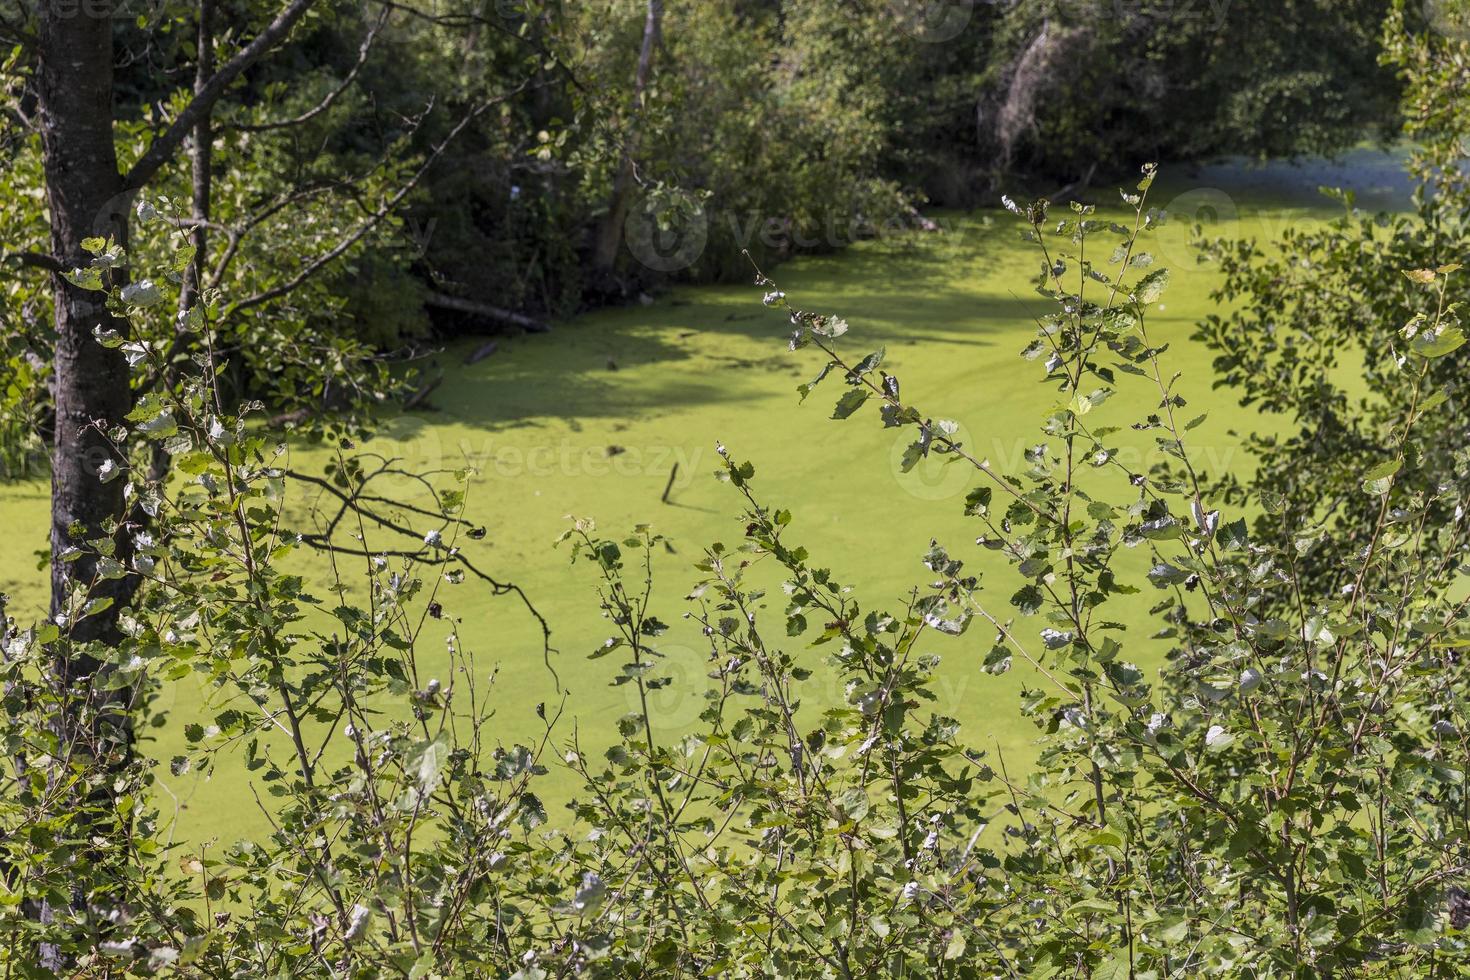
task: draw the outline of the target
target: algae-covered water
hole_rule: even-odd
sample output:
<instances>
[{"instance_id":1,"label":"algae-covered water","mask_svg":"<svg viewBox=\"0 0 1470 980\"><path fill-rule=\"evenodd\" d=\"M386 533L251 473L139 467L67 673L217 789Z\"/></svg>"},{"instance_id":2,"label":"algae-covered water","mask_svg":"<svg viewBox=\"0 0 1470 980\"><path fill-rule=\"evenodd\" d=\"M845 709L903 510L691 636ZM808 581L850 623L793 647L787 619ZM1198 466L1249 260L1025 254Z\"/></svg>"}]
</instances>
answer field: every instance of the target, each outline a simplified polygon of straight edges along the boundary
<instances>
[{"instance_id":1,"label":"algae-covered water","mask_svg":"<svg viewBox=\"0 0 1470 980\"><path fill-rule=\"evenodd\" d=\"M676 683L655 694L659 728L671 734L696 722L704 667L697 637L678 616L704 545L741 538L739 495L715 478L717 441L757 467L756 492L795 515L791 533L871 607L896 607L910 588L927 580L920 560L934 538L982 572L1000 610L1016 586L1002 563L973 544L978 529L960 513L975 473L930 462L905 475L897 464L911 435L883 429L869 412L841 423L829 420L837 384L799 403L795 388L820 368L819 353L787 351L784 317L763 307L753 285L679 287L647 304L605 310L557 324L552 334L502 339L495 354L469 367L461 362L475 340L449 347L437 358L446 376L427 409L391 418L370 448L421 467L474 467L466 514L488 534L467 548L481 568L521 586L552 626L558 684L544 665L539 627L515 598L494 598L472 580L439 595L486 674L497 667L495 735L508 742L538 731L535 704L567 702L560 737L570 738L575 723L585 750L606 742L616 717L631 708L626 687L610 687L616 659L586 659L605 636L590 571L551 546L571 515L593 518L610 533L651 522L671 543L657 558L658 613L674 626L663 648ZM937 216L941 232L888 235L831 255L797 259L772 272L795 306L843 315L851 325L844 343L856 354L886 346L886 369L902 378L904 392L929 416L957 420L966 444L1001 472L1017 472L1055 395L1039 383L1041 366L1019 358L1046 306L1030 285L1040 260L1009 214L999 209ZM1180 390L1208 421L1191 433L1196 464L1211 473L1251 466L1232 433L1271 425L1212 388L1211 355L1189 339L1195 321L1215 310L1209 296L1220 276L1188 248L1190 225L1201 220L1213 233L1270 239L1284 227L1328 219L1338 207L1315 193L1319 184L1353 184L1363 207L1394 207L1407 197L1395 156L1362 151L1339 163L1251 168L1237 163L1168 172L1151 202L1173 215L1148 248L1173 271L1172 285L1151 317L1150 338L1170 342L1166 365L1183 373ZM934 637L930 646L944 658L934 710L956 716L972 745L1002 751L1013 770L1031 757L1032 728L1016 708L1027 667L994 678L979 669L992 637L978 626L961 638ZM24 622L43 612L45 577L32 552L44 545L48 487L40 480L0 485L0 587ZM243 767L225 765L213 777L161 775L186 840L229 839L261 821ZM181 750L183 726L221 709L196 682L174 684L162 701L173 714L150 748L164 760ZM1146 591L1128 611L1127 658L1157 665L1160 649L1149 637ZM841 696L822 681L818 651L806 652L816 670L807 699L817 703ZM309 447L293 448L293 467L319 471L327 456ZM1150 408L1118 397L1104 409L1133 419ZM1153 440L1144 432L1131 445L1135 464L1146 467ZM780 594L770 598L770 635L783 636ZM1086 196L1109 208L1117 192L1098 188ZM306 565L326 591L326 562ZM567 775L552 769L550 799ZM297 488L298 513L311 497Z\"/></svg>"}]
</instances>

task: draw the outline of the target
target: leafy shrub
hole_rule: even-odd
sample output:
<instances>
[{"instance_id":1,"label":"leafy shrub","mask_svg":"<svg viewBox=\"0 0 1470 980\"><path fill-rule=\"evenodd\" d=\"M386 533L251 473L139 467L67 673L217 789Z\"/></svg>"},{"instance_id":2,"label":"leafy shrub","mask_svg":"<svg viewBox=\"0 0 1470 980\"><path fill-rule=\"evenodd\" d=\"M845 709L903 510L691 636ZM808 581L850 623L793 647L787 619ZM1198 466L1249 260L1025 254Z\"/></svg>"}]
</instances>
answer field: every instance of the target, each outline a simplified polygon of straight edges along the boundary
<instances>
[{"instance_id":1,"label":"leafy shrub","mask_svg":"<svg viewBox=\"0 0 1470 980\"><path fill-rule=\"evenodd\" d=\"M1147 321L1169 280L1147 252L1149 167L1123 224L1078 203L1061 218L1007 201L1042 258L1035 288L1055 305L1023 355L1057 396L1022 475L1000 475L885 369L883 351L850 355L844 319L803 310L761 274L766 305L788 315L792 348L820 353L819 383L842 385L833 417L854 418L872 402L883 425L912 431L906 466L934 453L986 478L964 503L983 547L1010 562L1028 583L1006 601L939 542L922 558L928 576L894 612L883 612L792 540L791 514L756 494L753 466L721 448L722 472L744 504L744 541L706 548L688 611L709 644L701 721L676 739L655 736L648 695L668 685L653 587L654 530L609 539L581 520L568 533L574 558L593 568L610 637L592 656L616 656L638 703L602 760L589 757L546 706L535 745L497 745L490 721L495 692L451 625L446 675L424 677L425 626L466 582L515 595L474 566L462 490L438 487L431 503L374 510L371 483L394 464L344 455L319 485L331 501L320 531L294 532L284 503L304 477L287 475L276 443L221 406L212 292L188 314L200 369L107 430L136 464L98 477L129 481L128 553L91 540L100 577L137 576L144 584L114 647L74 644L71 627L100 610L81 586L58 621L22 632L7 619L4 957L16 968L200 975L863 975L1453 974L1464 954L1467 724L1458 561L1432 545L1461 485L1427 486L1414 437L1436 412L1430 377L1463 341L1448 296L1455 267L1408 271L1419 307L1395 361L1406 389L1388 444L1357 452L1357 493L1376 506L1361 547L1338 552L1350 589L1300 571L1330 534L1269 500L1257 501L1283 532L1252 531L1247 510L1224 513L1187 451L1186 400ZM272 832L213 853L172 849L160 838L149 762L132 744L149 726L179 723L148 709L155 685L193 674L216 689L216 717L185 729L191 750L168 765L237 772L265 791ZM987 672L1030 665L1020 710L1037 724L1040 762L1024 775L967 743L958 723L926 707L940 650L957 648L982 634ZM1136 643L1110 602L1150 594L1170 661L1157 679L1128 660ZM73 274L136 325L154 308L108 281L122 251L97 241L94 267ZM580 784L566 817L548 814L535 782L552 764L569 766ZM332 550L334 579L310 584L289 569L292 550L312 544ZM1157 440L1167 463L1132 472L1116 450L1129 430ZM158 369L158 343L102 335L143 370ZM1115 392L1145 409L1128 430L1098 421ZM164 484L143 475L155 444L171 455L180 479ZM841 683L839 704L811 704L817 670Z\"/></svg>"},{"instance_id":2,"label":"leafy shrub","mask_svg":"<svg viewBox=\"0 0 1470 980\"><path fill-rule=\"evenodd\" d=\"M262 248L177 317L173 290L192 257L186 226L161 198L173 234L88 243L92 263L67 274L129 324L95 340L123 351L138 374L138 405L126 418L91 421L121 452L95 476L127 483L128 514L52 557L97 570L48 622L25 630L1 613L5 793L0 794L0 957L17 975L793 975L1451 975L1463 971L1468 821L1463 534L1466 476L1456 287L1464 211L1459 114L1464 42L1408 35L1398 3L1387 35L1434 187L1414 220L1348 218L1324 234L1291 237L1279 263L1246 245L1215 247L1244 312L1208 324L1227 383L1301 423L1302 434L1257 440L1261 476L1247 485L1196 470L1186 449L1193 414L1148 319L1169 281L1145 249L1153 168L1126 194L1130 223L1006 202L1040 255L1036 290L1052 303L1024 357L1056 396L1021 475L1000 475L886 368L883 351L851 355L842 318L800 309L761 273L766 304L789 318L792 351L820 352L811 391L840 383L835 419L876 408L883 425L913 432L905 467L934 454L985 478L964 504L981 548L1010 563L1027 584L997 601L955 548L935 541L909 598L886 612L793 541L791 512L757 494L754 467L721 448L722 471L744 507L744 540L706 548L687 611L709 645L700 724L675 739L655 735L648 697L668 685L649 528L610 539L582 520L567 535L575 558L596 577L617 675L638 701L602 758L591 758L546 705L534 745L498 743L493 683L450 624L445 676L427 676L429 629L456 588L527 598L478 569L456 474L415 474L345 448L324 476L290 472L254 397L319 406L345 378L369 404L393 388L372 347L341 327L343 282L325 279L266 306L345 225L328 202L282 212ZM638 108L651 156L642 206L659 221L692 202L773 219L805 235L834 210L869 221L903 210L905 188L881 178L902 106L884 100L910 67L883 74L890 4L865 4L850 23L824 3L693 11L664 51L671 68ZM544 243L526 269L487 277L559 303L626 132L629 12L569 10L568 61L603 85L528 94L477 130L474 150L500 152L481 217L514 219L501 257ZM358 185L380 198L417 165L408 151L378 168L376 151L413 140L394 128L366 147L324 119L310 149L263 137L227 142L216 217L245 221L282 168L325 180L342 161L369 164ZM975 630L990 674L1028 664L1020 710L1037 725L1039 763L1015 773L929 704L940 651L962 650ZM272 830L217 851L173 846L159 814L159 764L250 781ZM1083 58L1056 76L1071 90L1015 129L1072 167L1105 150L1073 108L1105 83L1115 116L1150 104L1102 70L1134 25L1065 25ZM1290 149L1336 145L1359 106L1345 97L1302 135L1267 125L1328 86L1333 73L1316 63L1246 91L1223 126ZM6 281L4 432L21 451L43 422L35 290ZM1169 663L1153 677L1118 603L1148 595ZM125 578L139 587L114 636L83 643L77 626L109 611L102 585ZM342 254L351 262L401 284L408 263L390 240L362 239ZM188 677L214 692L208 719L170 718L156 693ZM415 329L418 290L356 297L393 333ZM554 765L569 767L579 787L566 815L549 814L537 781ZM267 77L258 111L309 105L325 78L298 90ZM535 47L563 25L539 6L502 17ZM189 750L163 763L143 751L151 728L181 724ZM1142 473L1117 451L1129 438L1155 439L1167 462ZM310 546L331 553L332 579L307 583L292 554ZM723 275L745 241L726 234L695 274ZM418 480L431 503L385 502L377 481ZM435 23L405 36L417 53L455 50ZM305 487L323 495L314 531L287 504ZM34 145L6 146L14 175L34 169ZM1142 47L1144 61L1207 44L1195 33L1175 47ZM818 670L842 688L838 704L816 704ZM9 218L12 241L34 246L38 225ZM507 193L527 158L535 197ZM461 64L444 57L411 62L430 76ZM936 54L916 74L962 70ZM460 205L441 185L422 207ZM540 81L559 63L535 51ZM145 128L123 126L136 152Z\"/></svg>"},{"instance_id":3,"label":"leafy shrub","mask_svg":"<svg viewBox=\"0 0 1470 980\"><path fill-rule=\"evenodd\" d=\"M1279 537L1297 524L1319 524L1330 533L1299 566L1303 575L1343 587L1350 572L1344 558L1367 544L1381 502L1358 492L1361 459L1392 446L1401 435L1403 406L1421 386L1421 400L1433 409L1416 422L1411 448L1420 465L1401 476L1426 496L1424 556L1451 561L1463 516L1455 500L1439 496L1438 487L1464 482L1467 473L1464 440L1463 350L1433 359L1422 380L1403 370L1402 360L1425 342L1421 283L1384 270L1434 268L1463 260L1470 200L1460 146L1470 127L1454 93L1463 85L1464 33L1417 30L1401 3L1385 27L1385 58L1403 78L1408 132L1417 142L1408 166L1419 185L1410 213L1364 212L1353 195L1334 192L1344 210L1336 220L1316 230L1289 230L1275 243L1217 240L1202 243L1226 277L1216 297L1231 312L1202 322L1196 336L1219 352L1214 364L1221 384L1236 389L1242 402L1280 420L1249 438L1259 469L1247 487L1230 481L1221 489L1240 501L1252 495L1270 500L1286 519L1266 515L1257 521L1257 533ZM1452 281L1445 296L1448 307L1464 300L1464 287ZM1456 9L1447 3L1434 8L1446 15Z\"/></svg>"},{"instance_id":4,"label":"leafy shrub","mask_svg":"<svg viewBox=\"0 0 1470 980\"><path fill-rule=\"evenodd\" d=\"M1459 485L1423 486L1413 436L1436 408L1425 379L1464 339L1445 295L1456 266L1408 271L1424 315L1405 328L1396 363L1406 389L1388 444L1355 453L1355 491L1376 505L1360 549L1339 551L1345 588L1297 572L1327 534L1314 522L1283 517L1274 499L1257 502L1283 521L1283 534L1266 536L1216 508L1186 449L1185 399L1147 330L1147 314L1169 280L1139 243L1139 232L1163 217L1144 205L1153 172L1145 171L1132 228L1096 218L1090 206L1050 223L1044 203L1011 209L1024 218L1044 257L1036 288L1057 303L1028 352L1060 395L1024 478L1001 477L952 439L957 428L914 406L876 352L859 360L836 353L843 320L792 309L793 346L817 345L828 359L821 374L849 385L833 414L844 419L873 399L885 424L917 429L907 461L938 452L991 478L968 501L967 512L982 523L981 543L1004 554L1030 583L1011 598L1015 614L1002 613L947 554L937 558L945 605L930 612L935 628L958 632L977 616L997 631L993 665L1021 655L1040 675L1022 702L1043 732L1040 770L1013 804L1030 860L1005 863L1028 929L1013 963L992 967L1114 973L1435 972L1463 925L1465 707L1457 695L1463 641L1456 560L1438 560L1425 529L1442 507L1457 507ZM1102 607L1144 589L1157 590L1161 635L1175 644L1160 685L1126 659L1126 629ZM1131 428L1152 433L1168 462L1144 474L1119 463L1116 430L1091 416L1131 376L1149 412ZM1130 582L1121 556L1131 548L1149 555L1148 573ZM774 288L766 301L786 308L788 299ZM1103 494L1108 475L1125 493ZM1044 628L1021 626L1040 615Z\"/></svg>"}]
</instances>

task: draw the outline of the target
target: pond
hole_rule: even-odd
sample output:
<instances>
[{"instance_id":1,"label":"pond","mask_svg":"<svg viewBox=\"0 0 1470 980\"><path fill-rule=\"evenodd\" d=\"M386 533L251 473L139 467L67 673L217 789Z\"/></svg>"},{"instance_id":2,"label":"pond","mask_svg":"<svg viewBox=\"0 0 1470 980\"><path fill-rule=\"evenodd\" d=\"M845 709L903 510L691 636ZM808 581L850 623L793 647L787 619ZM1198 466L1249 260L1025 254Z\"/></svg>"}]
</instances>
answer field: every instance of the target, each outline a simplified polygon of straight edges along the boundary
<instances>
[{"instance_id":1,"label":"pond","mask_svg":"<svg viewBox=\"0 0 1470 980\"><path fill-rule=\"evenodd\" d=\"M756 466L756 491L766 503L793 511L790 534L859 595L865 608L898 608L908 592L928 579L920 560L935 539L980 572L1002 616L1017 585L1007 569L973 544L978 529L960 513L976 474L931 460L905 475L898 464L911 435L883 429L869 411L841 423L828 419L840 386L821 387L803 404L795 390L821 367L818 353L787 351L785 319L761 304L761 291L749 284L677 288L649 303L601 311L556 325L553 334L501 339L494 354L467 367L462 362L478 341L452 344L436 358L446 377L426 409L390 419L368 449L422 468L473 467L466 516L488 532L466 549L486 572L518 584L553 627L551 671L545 667L538 624L513 597L494 598L474 580L440 590L446 621L431 623L427 649L440 650L451 618L487 673L496 669L497 734L508 743L539 731L535 705L567 705L558 738L570 739L575 723L585 752L606 745L615 718L631 709L632 686L609 687L617 659L587 660L607 634L599 614L593 573L551 545L571 515L593 519L611 535L650 522L670 540L657 559L657 615L674 626L662 647L673 682L653 703L660 732L673 735L694 722L703 706L704 658L698 633L680 618L704 547L714 540L737 546L743 535L739 494L714 478L717 442ZM797 307L842 315L852 326L843 344L857 354L885 346L888 369L926 415L958 421L961 440L1001 472L1018 472L1053 396L1040 382L1041 364L1019 358L1046 306L1030 285L1040 261L1010 214L996 210L934 215L940 230L882 237L827 256L802 258L770 271ZM1210 233L1271 240L1284 226L1326 220L1338 207L1315 192L1322 183L1353 186L1363 207L1398 207L1408 196L1396 155L1361 149L1340 162L1252 167L1237 162L1165 172L1152 198L1172 216L1149 248L1174 274L1149 330L1170 344L1165 368L1180 371L1191 413L1209 417L1193 434L1197 465L1210 474L1250 468L1231 430L1261 430L1274 424L1245 414L1227 392L1211 390L1210 353L1189 340L1195 322L1210 312L1219 274L1189 247L1190 225L1201 221ZM1016 707L1029 670L1021 664L999 678L979 669L993 637L978 625L960 638L932 636L931 650L945 658L933 710L959 718L969 745L1002 752L1014 772L1031 758L1032 728ZM23 622L40 613L45 577L32 558L46 521L46 485L38 481L0 485L0 523L10 529L0 579ZM160 778L178 801L179 835L192 840L232 836L261 820L248 787L165 771ZM161 704L175 713L166 733L214 715L199 684L187 679L169 687ZM1124 656L1144 666L1157 666L1163 647L1148 638L1148 595L1140 595L1130 617ZM822 683L821 650L810 650L810 706L843 696ZM319 472L327 457L318 449L296 448L292 467ZM1145 433L1124 445L1144 467L1158 451ZM164 734L149 749L165 760L182 750L182 735ZM304 567L324 595L327 564L319 560ZM775 636L784 599L777 589L767 599ZM1117 192L1097 186L1084 196L1110 207ZM310 488L297 487L303 530ZM566 776L553 770L548 782L565 790Z\"/></svg>"}]
</instances>

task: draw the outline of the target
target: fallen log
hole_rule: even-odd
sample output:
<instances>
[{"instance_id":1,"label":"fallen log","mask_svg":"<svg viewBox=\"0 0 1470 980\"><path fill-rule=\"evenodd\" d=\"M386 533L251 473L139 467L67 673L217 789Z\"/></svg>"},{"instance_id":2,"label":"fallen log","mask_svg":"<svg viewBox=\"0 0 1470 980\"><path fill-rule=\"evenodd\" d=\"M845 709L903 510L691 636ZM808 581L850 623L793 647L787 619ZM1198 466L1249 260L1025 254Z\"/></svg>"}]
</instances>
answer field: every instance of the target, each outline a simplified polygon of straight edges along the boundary
<instances>
[{"instance_id":1,"label":"fallen log","mask_svg":"<svg viewBox=\"0 0 1470 980\"><path fill-rule=\"evenodd\" d=\"M440 373L428 381L421 387L406 398L404 402L404 410L411 410L422 406L428 397L444 380L444 375Z\"/></svg>"},{"instance_id":2,"label":"fallen log","mask_svg":"<svg viewBox=\"0 0 1470 980\"><path fill-rule=\"evenodd\" d=\"M467 366L475 364L495 353L498 348L498 343L494 340L481 345L467 355L464 359L463 363Z\"/></svg>"},{"instance_id":3,"label":"fallen log","mask_svg":"<svg viewBox=\"0 0 1470 980\"><path fill-rule=\"evenodd\" d=\"M486 318L513 325L531 333L545 333L550 331L550 325L525 315L477 301L461 298L437 292L429 292L425 300L426 304L434 307Z\"/></svg>"},{"instance_id":4,"label":"fallen log","mask_svg":"<svg viewBox=\"0 0 1470 980\"><path fill-rule=\"evenodd\" d=\"M300 423L311 416L312 410L308 408L299 408L294 410L274 415L267 420L267 426L272 429L281 428L289 424Z\"/></svg>"}]
</instances>

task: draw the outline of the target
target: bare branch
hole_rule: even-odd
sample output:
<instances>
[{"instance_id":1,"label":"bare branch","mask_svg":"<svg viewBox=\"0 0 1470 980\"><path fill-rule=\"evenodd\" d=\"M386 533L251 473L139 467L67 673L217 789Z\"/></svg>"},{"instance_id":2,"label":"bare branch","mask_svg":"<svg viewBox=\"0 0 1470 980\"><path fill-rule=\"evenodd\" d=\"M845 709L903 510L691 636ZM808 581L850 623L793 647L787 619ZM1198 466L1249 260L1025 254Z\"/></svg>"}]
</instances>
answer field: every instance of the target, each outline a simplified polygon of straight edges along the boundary
<instances>
[{"instance_id":1,"label":"bare branch","mask_svg":"<svg viewBox=\"0 0 1470 980\"><path fill-rule=\"evenodd\" d=\"M60 273L64 271L64 267L62 263L52 256L36 252L22 252L18 253L4 253L3 257L5 261L14 261L22 266L39 268L54 273Z\"/></svg>"},{"instance_id":2,"label":"bare branch","mask_svg":"<svg viewBox=\"0 0 1470 980\"><path fill-rule=\"evenodd\" d=\"M464 116L439 143L435 145L413 175L365 219L332 248L316 257L287 282L251 296L231 305L225 312L225 319L238 312L270 301L290 293L348 251L368 234L413 191L445 150L464 129L490 107L501 103L525 88L526 82L515 89L480 104Z\"/></svg>"},{"instance_id":3,"label":"bare branch","mask_svg":"<svg viewBox=\"0 0 1470 980\"><path fill-rule=\"evenodd\" d=\"M394 148L390 146L371 167L359 174L345 176L338 179L301 186L279 195L246 218L242 224L230 229L222 229L229 240L210 275L209 281L212 286L219 286L223 281L224 276L246 238L271 218L287 208L327 193L340 190L350 195L359 185L378 172L387 168L394 158ZM412 126L401 140L411 140L426 121L428 108L412 120ZM370 213L366 205L354 197L354 202L366 213Z\"/></svg>"},{"instance_id":4,"label":"bare branch","mask_svg":"<svg viewBox=\"0 0 1470 980\"><path fill-rule=\"evenodd\" d=\"M394 466L395 460L377 457L381 462L377 468L368 472L349 492L320 477L295 470L288 470L288 477L313 485L336 500L337 508L322 531L301 534L301 543L309 547L343 554L373 557L401 556L413 558L426 564L448 567L458 565L489 586L493 596L513 595L535 620L542 633L542 654L547 667L551 670L550 656L557 651L551 644L551 628L543 615L518 584L497 579L476 566L461 550L445 551L429 548L421 543L421 534L381 510L374 509L368 502L373 501L469 529L474 525L461 517L389 500L366 493L365 488L376 476L391 475L413 478L433 490L425 474L407 472ZM335 530L349 514L354 514L382 528L418 542L411 548L369 548L365 540L360 548L334 541Z\"/></svg>"},{"instance_id":5,"label":"bare branch","mask_svg":"<svg viewBox=\"0 0 1470 980\"><path fill-rule=\"evenodd\" d=\"M349 186L369 176L386 163L386 158L368 172L360 177L351 177L343 180L301 187L282 195L252 215L240 227L222 229L228 240L227 246L222 252L208 279L212 286L219 285L245 238L253 231L276 214L288 207L336 189Z\"/></svg>"},{"instance_id":6,"label":"bare branch","mask_svg":"<svg viewBox=\"0 0 1470 980\"><path fill-rule=\"evenodd\" d=\"M201 89L162 135L155 140L127 173L123 183L128 191L144 187L178 149L200 118L207 116L228 86L263 55L286 37L294 26L316 0L292 0L258 36L233 56Z\"/></svg>"},{"instance_id":7,"label":"bare branch","mask_svg":"<svg viewBox=\"0 0 1470 980\"><path fill-rule=\"evenodd\" d=\"M340 83L315 106L293 118L254 125L243 124L230 127L245 132L262 132L301 125L328 110L351 86L365 64L375 40L386 23L391 10L384 6L377 21L369 30L360 46L357 60Z\"/></svg>"}]
</instances>

